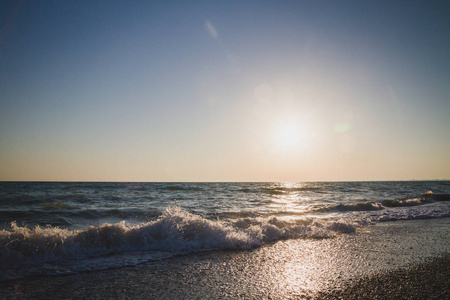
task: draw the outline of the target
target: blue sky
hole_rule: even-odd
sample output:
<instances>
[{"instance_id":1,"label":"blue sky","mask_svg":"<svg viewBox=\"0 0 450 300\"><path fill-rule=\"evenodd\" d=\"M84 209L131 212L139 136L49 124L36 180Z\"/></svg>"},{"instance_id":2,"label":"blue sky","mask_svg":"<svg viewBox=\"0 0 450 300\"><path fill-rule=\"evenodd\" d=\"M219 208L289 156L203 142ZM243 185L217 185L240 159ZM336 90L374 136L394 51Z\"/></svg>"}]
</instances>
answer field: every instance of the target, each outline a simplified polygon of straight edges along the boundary
<instances>
[{"instance_id":1,"label":"blue sky","mask_svg":"<svg viewBox=\"0 0 450 300\"><path fill-rule=\"evenodd\" d=\"M450 178L450 22L450 5L445 1L294 1L30 1L3 1L0 7L0 180L191 181L274 181L444 179Z\"/></svg>"}]
</instances>

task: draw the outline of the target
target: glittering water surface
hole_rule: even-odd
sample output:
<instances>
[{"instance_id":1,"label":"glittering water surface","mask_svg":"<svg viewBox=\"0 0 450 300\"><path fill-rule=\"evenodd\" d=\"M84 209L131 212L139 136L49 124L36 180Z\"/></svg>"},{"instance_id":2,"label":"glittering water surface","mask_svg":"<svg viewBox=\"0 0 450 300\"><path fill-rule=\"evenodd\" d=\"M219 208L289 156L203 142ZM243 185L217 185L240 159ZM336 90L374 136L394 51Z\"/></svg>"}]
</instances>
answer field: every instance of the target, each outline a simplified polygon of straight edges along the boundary
<instances>
[{"instance_id":1,"label":"glittering water surface","mask_svg":"<svg viewBox=\"0 0 450 300\"><path fill-rule=\"evenodd\" d=\"M184 254L227 249L245 250L258 248L281 240L329 239L341 235L356 234L370 225L399 220L411 222L420 219L445 219L450 217L450 182L445 181L415 182L359 182L269 183L30 183L8 182L0 183L0 261L2 265L1 279L15 278L35 274L61 274L133 265L147 261L155 261Z\"/></svg>"}]
</instances>

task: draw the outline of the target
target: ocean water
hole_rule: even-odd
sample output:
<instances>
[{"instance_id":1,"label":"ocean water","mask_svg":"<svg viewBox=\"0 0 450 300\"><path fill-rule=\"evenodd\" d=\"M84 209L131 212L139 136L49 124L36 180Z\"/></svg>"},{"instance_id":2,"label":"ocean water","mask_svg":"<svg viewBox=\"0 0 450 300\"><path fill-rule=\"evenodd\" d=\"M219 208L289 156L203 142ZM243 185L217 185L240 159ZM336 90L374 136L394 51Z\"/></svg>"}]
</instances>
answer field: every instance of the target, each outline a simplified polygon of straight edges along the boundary
<instances>
[{"instance_id":1,"label":"ocean water","mask_svg":"<svg viewBox=\"0 0 450 300\"><path fill-rule=\"evenodd\" d=\"M413 222L417 220L450 218L450 181L409 181L405 182L332 182L288 183L102 183L0 182L0 280L9 280L34 275L40 276L75 273L136 265L145 262L163 260L186 254L229 249L243 251L271 245L281 240L302 239L332 239L340 235L357 235L369 226L375 226L394 221Z\"/></svg>"}]
</instances>

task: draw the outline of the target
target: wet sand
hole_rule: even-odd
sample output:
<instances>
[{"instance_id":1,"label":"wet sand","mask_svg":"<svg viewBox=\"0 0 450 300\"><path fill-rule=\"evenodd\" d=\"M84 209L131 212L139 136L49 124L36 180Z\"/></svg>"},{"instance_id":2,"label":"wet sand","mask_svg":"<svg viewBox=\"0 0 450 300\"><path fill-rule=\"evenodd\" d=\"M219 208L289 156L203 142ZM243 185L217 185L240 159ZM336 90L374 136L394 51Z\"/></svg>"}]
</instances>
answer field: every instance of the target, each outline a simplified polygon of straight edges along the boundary
<instances>
[{"instance_id":1,"label":"wet sand","mask_svg":"<svg viewBox=\"0 0 450 300\"><path fill-rule=\"evenodd\" d=\"M90 273L67 276L42 278L32 278L16 282L12 284L0 285L2 291L0 298L5 299L303 299L307 298L312 299L450 299L450 255L445 257L433 258L427 263L416 264L408 267L378 274L360 279L338 289L313 293L309 291L300 289L275 292L277 285L274 281L271 289L261 282L254 282L244 290L237 290L232 282L215 285L210 285L214 278L208 280L203 277L185 275L179 278L179 270L175 270L162 272L154 270L144 275L124 269L120 270L109 270L103 273ZM151 279L147 276L151 274Z\"/></svg>"},{"instance_id":2,"label":"wet sand","mask_svg":"<svg viewBox=\"0 0 450 300\"><path fill-rule=\"evenodd\" d=\"M353 284L341 289L327 294L323 293L319 293L319 298L326 299L450 299L450 255L444 257L431 259L430 262L419 264L405 268L391 271L358 280Z\"/></svg>"},{"instance_id":3,"label":"wet sand","mask_svg":"<svg viewBox=\"0 0 450 300\"><path fill-rule=\"evenodd\" d=\"M60 276L37 276L0 283L0 299L275 299L301 299L305 298L350 299L378 298L383 299L449 299L449 237L450 219L435 220L420 220L413 222L396 222L364 227L356 234L341 235L331 239L286 240L248 251L214 251L175 257L170 259L145 263L136 266Z\"/></svg>"}]
</instances>

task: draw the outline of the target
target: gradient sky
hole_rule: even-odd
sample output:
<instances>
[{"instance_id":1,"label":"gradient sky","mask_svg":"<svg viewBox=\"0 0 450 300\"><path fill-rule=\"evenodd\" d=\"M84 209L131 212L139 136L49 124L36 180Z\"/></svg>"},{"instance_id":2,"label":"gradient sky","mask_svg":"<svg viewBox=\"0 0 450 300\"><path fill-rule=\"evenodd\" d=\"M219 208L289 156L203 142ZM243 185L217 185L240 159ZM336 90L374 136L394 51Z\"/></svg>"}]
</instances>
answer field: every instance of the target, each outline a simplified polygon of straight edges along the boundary
<instances>
[{"instance_id":1,"label":"gradient sky","mask_svg":"<svg viewBox=\"0 0 450 300\"><path fill-rule=\"evenodd\" d=\"M0 7L0 180L91 181L288 181L450 179L450 1L360 1L2 1Z\"/></svg>"}]
</instances>

